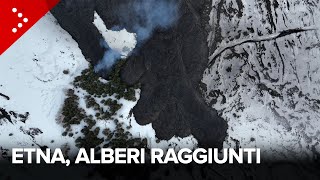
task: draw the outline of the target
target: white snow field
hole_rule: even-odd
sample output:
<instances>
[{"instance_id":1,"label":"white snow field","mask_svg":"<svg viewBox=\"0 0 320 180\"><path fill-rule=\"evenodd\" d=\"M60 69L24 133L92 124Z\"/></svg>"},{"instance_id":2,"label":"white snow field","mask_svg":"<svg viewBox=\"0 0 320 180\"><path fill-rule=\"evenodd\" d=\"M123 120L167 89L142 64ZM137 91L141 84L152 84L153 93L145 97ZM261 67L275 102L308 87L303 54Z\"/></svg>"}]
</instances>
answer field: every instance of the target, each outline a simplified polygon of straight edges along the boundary
<instances>
[{"instance_id":1,"label":"white snow field","mask_svg":"<svg viewBox=\"0 0 320 180\"><path fill-rule=\"evenodd\" d=\"M66 89L71 87L70 84L76 76L80 75L81 71L88 67L88 63L83 56L77 44L57 23L51 14L47 14L6 52L0 56L0 92L10 97L10 101L0 97L0 105L8 111L13 111L24 114L26 112L30 113L29 119L25 123L18 121L12 123L5 121L1 121L0 130L0 147L7 149L22 147L37 147L36 143L42 146L45 145L52 148L59 147L67 143L72 147L74 144L74 140L68 137L62 137L63 127L57 123L56 117L64 101ZM32 128L39 128L43 133L32 137L25 132ZM62 72L68 69L70 73L67 75ZM8 135L12 132L12 136ZM55 142L51 143L52 139Z\"/></svg>"},{"instance_id":2,"label":"white snow field","mask_svg":"<svg viewBox=\"0 0 320 180\"><path fill-rule=\"evenodd\" d=\"M211 66L204 72L203 81L208 86L205 94L209 103L222 114L223 118L228 122L228 136L225 142L225 147L235 147L238 140L240 147L257 147L262 149L261 156L271 160L308 159L312 160L315 154L320 152L320 103L320 85L319 81L320 67L319 28L320 20L319 1L303 1L297 0L283 1L271 0L273 1L253 0L242 1L232 0L222 1L218 0L213 2L210 22L212 31L208 39L211 52ZM285 35L279 37L279 32ZM287 34L282 32L292 32Z\"/></svg>"}]
</instances>

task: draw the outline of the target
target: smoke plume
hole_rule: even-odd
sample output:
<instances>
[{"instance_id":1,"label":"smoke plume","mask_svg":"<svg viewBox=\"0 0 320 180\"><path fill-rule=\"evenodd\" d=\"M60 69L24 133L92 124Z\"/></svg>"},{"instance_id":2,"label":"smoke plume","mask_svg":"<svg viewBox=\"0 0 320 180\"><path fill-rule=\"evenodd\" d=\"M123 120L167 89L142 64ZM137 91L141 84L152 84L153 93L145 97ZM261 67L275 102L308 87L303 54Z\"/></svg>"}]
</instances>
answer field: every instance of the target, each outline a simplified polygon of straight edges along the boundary
<instances>
[{"instance_id":1,"label":"smoke plume","mask_svg":"<svg viewBox=\"0 0 320 180\"><path fill-rule=\"evenodd\" d=\"M119 30L123 28L127 28L127 30L132 31L136 34L137 42L137 47L139 47L147 40L151 37L155 29L168 29L177 21L178 17L178 10L179 0L129 0L125 5L121 5L116 15L120 21L121 25L112 28L114 31L115 29ZM120 53L115 51L110 48L107 44L103 43L103 46L107 48L103 58L99 64L95 68L96 71L107 70L111 68L115 62L121 58Z\"/></svg>"},{"instance_id":2,"label":"smoke plume","mask_svg":"<svg viewBox=\"0 0 320 180\"><path fill-rule=\"evenodd\" d=\"M121 54L118 51L114 50L108 46L108 45L104 40L100 42L101 46L107 49L102 60L94 67L95 72L100 72L102 70L108 70L115 64L117 60L121 58Z\"/></svg>"}]
</instances>

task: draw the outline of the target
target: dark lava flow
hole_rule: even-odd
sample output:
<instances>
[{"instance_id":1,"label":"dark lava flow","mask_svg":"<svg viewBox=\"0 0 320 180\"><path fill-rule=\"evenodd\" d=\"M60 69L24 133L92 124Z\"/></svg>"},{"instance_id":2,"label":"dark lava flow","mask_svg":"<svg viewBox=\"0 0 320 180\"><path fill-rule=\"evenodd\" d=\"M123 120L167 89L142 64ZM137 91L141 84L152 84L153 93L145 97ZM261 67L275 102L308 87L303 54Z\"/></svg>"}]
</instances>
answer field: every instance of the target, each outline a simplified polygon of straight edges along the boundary
<instances>
[{"instance_id":1,"label":"dark lava flow","mask_svg":"<svg viewBox=\"0 0 320 180\"><path fill-rule=\"evenodd\" d=\"M209 147L221 147L226 135L227 124L223 119L218 116L217 112L206 104L199 89L199 85L204 71L208 62L207 27L208 25L211 0L178 0L180 16L178 22L174 26L169 29L158 29L151 38L140 47L137 48L135 53L127 59L125 66L123 67L121 77L123 81L129 84L141 83L141 97L133 110L135 116L138 123L142 125L152 123L154 129L158 138L163 139L169 139L175 136L185 137L192 134L198 139L200 146ZM117 11L120 6L128 6L127 10L131 17L135 17L129 5L130 0L63 0L51 12L55 16L62 27L71 34L78 43L85 57L91 60L91 63L95 65L102 59L105 49L100 46L100 41L103 37L92 23L93 19L94 11L98 13L106 24L107 28L111 28L116 25L126 28L131 33L133 28L130 25L122 23L117 16Z\"/></svg>"}]
</instances>

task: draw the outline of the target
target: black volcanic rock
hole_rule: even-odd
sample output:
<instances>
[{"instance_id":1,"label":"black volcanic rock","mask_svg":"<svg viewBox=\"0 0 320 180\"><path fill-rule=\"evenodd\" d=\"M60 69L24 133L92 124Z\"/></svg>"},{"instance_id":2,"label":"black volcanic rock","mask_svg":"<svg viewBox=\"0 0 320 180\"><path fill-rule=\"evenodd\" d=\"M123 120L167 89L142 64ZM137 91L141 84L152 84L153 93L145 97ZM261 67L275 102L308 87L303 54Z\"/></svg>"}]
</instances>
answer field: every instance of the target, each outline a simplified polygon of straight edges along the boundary
<instances>
[{"instance_id":1,"label":"black volcanic rock","mask_svg":"<svg viewBox=\"0 0 320 180\"><path fill-rule=\"evenodd\" d=\"M133 111L138 123L142 125L152 123L157 135L161 139L169 139L175 136L185 137L193 134L199 141L201 146L221 147L226 134L227 125L225 121L217 115L217 112L210 108L205 102L200 92L200 82L202 78L203 72L207 66L208 60L208 51L207 38L208 34L206 28L208 22L211 0L179 0L179 6L180 16L178 22L169 30L160 29L155 32L152 38L137 48L133 55L129 58L123 68L121 77L123 81L129 84L141 83L141 97ZM79 1L76 6L68 5L65 0L52 10L53 15L57 18L60 25L70 33L78 43L84 54L88 58L95 64L102 58L104 49L99 46L99 40L101 36L94 28L92 21L94 9L101 17L108 28L118 25L132 31L131 25L123 23L117 15L119 8L128 5L128 16L135 17L130 10L130 0L98 0L96 1ZM87 8L85 4L91 4Z\"/></svg>"},{"instance_id":2,"label":"black volcanic rock","mask_svg":"<svg viewBox=\"0 0 320 180\"><path fill-rule=\"evenodd\" d=\"M92 23L94 19L94 9L95 5L94 0L62 0L56 7L51 10L51 12L55 17L59 23L61 27L67 31L78 43L81 50L85 57L96 63L103 57L105 50L100 44L103 38L96 27Z\"/></svg>"}]
</instances>

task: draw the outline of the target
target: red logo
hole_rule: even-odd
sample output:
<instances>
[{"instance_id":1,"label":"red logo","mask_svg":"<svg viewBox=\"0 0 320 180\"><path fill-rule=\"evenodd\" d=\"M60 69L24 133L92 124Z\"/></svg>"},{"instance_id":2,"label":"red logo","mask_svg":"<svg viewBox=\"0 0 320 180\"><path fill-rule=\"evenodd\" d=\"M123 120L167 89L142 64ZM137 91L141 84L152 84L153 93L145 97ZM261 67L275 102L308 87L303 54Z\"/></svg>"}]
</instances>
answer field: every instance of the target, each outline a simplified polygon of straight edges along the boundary
<instances>
[{"instance_id":1,"label":"red logo","mask_svg":"<svg viewBox=\"0 0 320 180\"><path fill-rule=\"evenodd\" d=\"M15 42L26 32L39 20L50 10L61 0L0 0L0 56L4 52Z\"/></svg>"}]
</instances>

